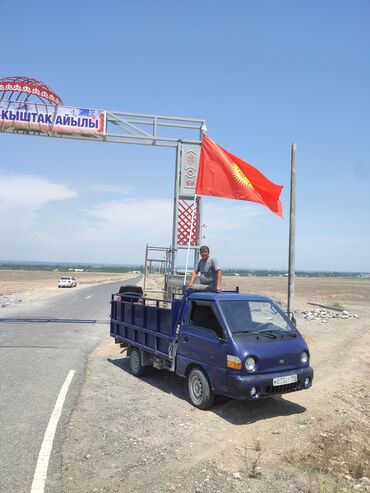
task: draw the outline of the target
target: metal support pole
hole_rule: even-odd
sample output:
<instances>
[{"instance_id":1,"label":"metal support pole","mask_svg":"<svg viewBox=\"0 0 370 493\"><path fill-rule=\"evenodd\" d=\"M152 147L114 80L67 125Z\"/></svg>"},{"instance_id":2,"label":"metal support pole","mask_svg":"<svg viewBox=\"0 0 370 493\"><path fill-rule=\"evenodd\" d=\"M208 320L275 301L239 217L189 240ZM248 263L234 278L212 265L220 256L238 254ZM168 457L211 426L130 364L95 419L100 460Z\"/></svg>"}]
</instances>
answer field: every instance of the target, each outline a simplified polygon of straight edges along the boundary
<instances>
[{"instance_id":1,"label":"metal support pole","mask_svg":"<svg viewBox=\"0 0 370 493\"><path fill-rule=\"evenodd\" d=\"M148 243L146 246L145 256L144 279L144 284L143 289L145 293L146 286L147 274L148 274L147 270L148 254Z\"/></svg>"},{"instance_id":2,"label":"metal support pole","mask_svg":"<svg viewBox=\"0 0 370 493\"><path fill-rule=\"evenodd\" d=\"M197 270L196 269L199 259L199 248L195 248L194 251L193 266L193 270Z\"/></svg>"},{"instance_id":3,"label":"metal support pole","mask_svg":"<svg viewBox=\"0 0 370 493\"><path fill-rule=\"evenodd\" d=\"M296 225L296 146L293 142L291 150L291 172L290 195L290 215L289 238L289 256L288 279L288 316L295 324L294 311L295 278L295 247Z\"/></svg>"},{"instance_id":4,"label":"metal support pole","mask_svg":"<svg viewBox=\"0 0 370 493\"><path fill-rule=\"evenodd\" d=\"M199 248L194 248L194 270L196 270L198 263L200 255L200 245L201 247L203 243L204 244L202 235L202 231L203 223L202 225L203 209L203 200L200 196L199 198L198 207L198 217L199 237L199 243L200 241Z\"/></svg>"},{"instance_id":5,"label":"metal support pole","mask_svg":"<svg viewBox=\"0 0 370 493\"><path fill-rule=\"evenodd\" d=\"M176 273L175 272L176 264L176 254L177 236L178 214L178 200L179 192L178 194L179 186L180 160L181 158L181 141L179 141L177 145L176 154L175 181L174 179L174 198L173 219L172 242L172 258L171 262L172 266L172 274Z\"/></svg>"}]
</instances>

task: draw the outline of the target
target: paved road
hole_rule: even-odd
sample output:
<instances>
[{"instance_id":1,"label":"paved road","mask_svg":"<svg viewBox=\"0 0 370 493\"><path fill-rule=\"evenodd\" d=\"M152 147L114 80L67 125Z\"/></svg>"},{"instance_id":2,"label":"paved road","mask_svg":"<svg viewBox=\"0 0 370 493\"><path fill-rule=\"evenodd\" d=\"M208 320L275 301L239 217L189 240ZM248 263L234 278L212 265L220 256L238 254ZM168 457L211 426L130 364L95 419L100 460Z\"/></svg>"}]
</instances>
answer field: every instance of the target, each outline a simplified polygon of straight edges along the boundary
<instances>
[{"instance_id":1,"label":"paved road","mask_svg":"<svg viewBox=\"0 0 370 493\"><path fill-rule=\"evenodd\" d=\"M19 308L0 312L0 493L16 493L30 492L38 456L46 428L61 388L70 370L76 370L68 392L56 433L49 467L46 491L59 492L61 487L60 481L61 447L64 436L64 430L84 379L87 357L89 353L109 332L110 295L122 284L134 284L139 281L139 277L122 282L99 285L76 290L71 290L42 304L36 304L26 311Z\"/></svg>"}]
</instances>

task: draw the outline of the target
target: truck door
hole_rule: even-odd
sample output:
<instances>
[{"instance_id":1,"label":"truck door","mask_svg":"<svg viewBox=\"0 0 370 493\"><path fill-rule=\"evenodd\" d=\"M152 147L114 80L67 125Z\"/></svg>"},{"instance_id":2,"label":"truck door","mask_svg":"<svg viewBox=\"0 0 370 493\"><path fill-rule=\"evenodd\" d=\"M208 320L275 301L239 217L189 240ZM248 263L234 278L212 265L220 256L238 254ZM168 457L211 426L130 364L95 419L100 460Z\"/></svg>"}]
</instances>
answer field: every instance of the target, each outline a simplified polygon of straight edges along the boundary
<instances>
[{"instance_id":1,"label":"truck door","mask_svg":"<svg viewBox=\"0 0 370 493\"><path fill-rule=\"evenodd\" d=\"M228 350L228 344L226 331L224 329L216 307L215 303L211 301L207 301L191 300L190 306L185 311L183 318L180 322L181 326L179 337L179 343L178 356L184 358L188 364L193 363L197 363L205 369L210 379L213 390L216 392L226 389L226 375L227 369L226 365Z\"/></svg>"}]
</instances>

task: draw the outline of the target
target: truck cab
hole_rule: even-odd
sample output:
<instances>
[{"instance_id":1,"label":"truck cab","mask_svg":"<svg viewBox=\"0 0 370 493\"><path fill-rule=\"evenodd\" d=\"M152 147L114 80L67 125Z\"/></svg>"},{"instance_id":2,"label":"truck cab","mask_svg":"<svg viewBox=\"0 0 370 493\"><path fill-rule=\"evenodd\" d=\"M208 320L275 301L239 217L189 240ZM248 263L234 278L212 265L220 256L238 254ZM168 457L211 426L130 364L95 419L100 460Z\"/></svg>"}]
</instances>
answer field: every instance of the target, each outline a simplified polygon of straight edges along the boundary
<instances>
[{"instance_id":1,"label":"truck cab","mask_svg":"<svg viewBox=\"0 0 370 493\"><path fill-rule=\"evenodd\" d=\"M313 371L309 364L309 350L302 336L280 308L268 297L231 292L215 293L192 293L187 299L179 321L180 325L178 343L176 373L188 378L189 395L194 399L199 399L199 406L208 405L205 401L212 400L212 394L218 394L238 399L254 399L308 388L312 385ZM210 387L210 398L201 391L207 384L204 379L208 380ZM190 373L196 367L196 378L191 378Z\"/></svg>"}]
</instances>

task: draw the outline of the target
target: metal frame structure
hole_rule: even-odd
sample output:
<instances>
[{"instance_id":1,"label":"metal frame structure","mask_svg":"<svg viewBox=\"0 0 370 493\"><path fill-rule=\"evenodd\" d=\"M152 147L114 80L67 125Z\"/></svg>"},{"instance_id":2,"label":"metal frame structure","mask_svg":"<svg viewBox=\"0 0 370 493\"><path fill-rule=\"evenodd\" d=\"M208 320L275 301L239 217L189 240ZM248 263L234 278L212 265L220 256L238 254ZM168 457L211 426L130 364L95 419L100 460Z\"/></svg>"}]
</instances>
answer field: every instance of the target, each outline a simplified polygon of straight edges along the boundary
<instances>
[{"instance_id":1,"label":"metal frame structure","mask_svg":"<svg viewBox=\"0 0 370 493\"><path fill-rule=\"evenodd\" d=\"M23 76L4 77L0 79L0 100L5 100L9 101L26 103L33 100L46 104L55 105L62 105L63 103L62 99L47 85L35 79Z\"/></svg>"},{"instance_id":2,"label":"metal frame structure","mask_svg":"<svg viewBox=\"0 0 370 493\"><path fill-rule=\"evenodd\" d=\"M146 288L146 284L148 273L151 273L154 264L159 264L159 273L163 274L165 282L164 289L159 292L166 293L167 289L167 282L169 271L173 272L172 262L173 247L165 247L149 246L147 243L146 248L145 256L144 273L144 292L157 292L159 291L147 290ZM152 257L153 254L156 257Z\"/></svg>"},{"instance_id":3,"label":"metal frame structure","mask_svg":"<svg viewBox=\"0 0 370 493\"><path fill-rule=\"evenodd\" d=\"M205 127L205 120L183 118L159 115L106 111L106 115L107 127L105 135L92 135L60 133L51 129L46 131L41 129L37 130L20 129L8 127L4 128L0 127L0 131L7 133L44 136L49 137L117 143L170 147L177 148L179 143L184 143L200 145ZM187 137L178 133L179 129L185 129L190 135ZM165 130L172 129L172 135L169 131L166 136Z\"/></svg>"},{"instance_id":4,"label":"metal frame structure","mask_svg":"<svg viewBox=\"0 0 370 493\"><path fill-rule=\"evenodd\" d=\"M179 142L183 142L200 145L205 127L205 120L193 119L169 116L107 111L107 131L104 140L108 142L113 142L130 144L153 145L168 147L178 147ZM182 135L176 135L177 129L185 129L191 135L187 138ZM165 130L171 129L174 131L172 136L163 134Z\"/></svg>"},{"instance_id":5,"label":"metal frame structure","mask_svg":"<svg viewBox=\"0 0 370 493\"><path fill-rule=\"evenodd\" d=\"M0 132L27 135L33 135L58 138L96 141L126 144L146 145L176 148L176 165L174 195L173 224L171 255L171 267L173 274L176 270L176 253L178 249L189 247L184 243L184 238L190 235L190 226L189 217L192 213L192 208L195 207L193 233L190 243L190 247L194 252L194 263L199 249L201 217L201 197L194 201L195 193L195 186L184 191L183 184L185 174L182 161L184 153L184 146L193 146L199 159L200 150L203 134L206 130L206 121L202 119L195 119L179 117L112 111L106 111L106 135L92 135L58 132L51 129L35 129L4 127L0 124ZM62 100L46 85L36 80L25 77L8 77L0 80L4 84L0 88L0 101L10 102L32 102L32 95L36 100L36 104L46 105L50 103L55 107L57 100L60 105ZM42 95L43 89L48 97ZM197 173L197 165L193 172Z\"/></svg>"}]
</instances>

